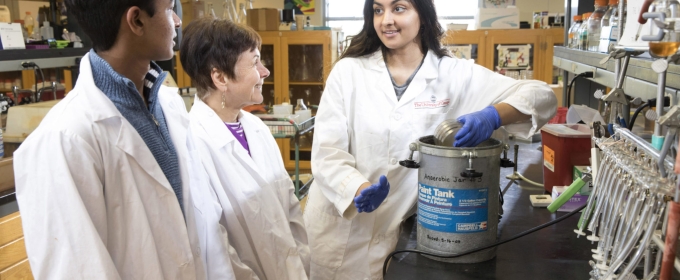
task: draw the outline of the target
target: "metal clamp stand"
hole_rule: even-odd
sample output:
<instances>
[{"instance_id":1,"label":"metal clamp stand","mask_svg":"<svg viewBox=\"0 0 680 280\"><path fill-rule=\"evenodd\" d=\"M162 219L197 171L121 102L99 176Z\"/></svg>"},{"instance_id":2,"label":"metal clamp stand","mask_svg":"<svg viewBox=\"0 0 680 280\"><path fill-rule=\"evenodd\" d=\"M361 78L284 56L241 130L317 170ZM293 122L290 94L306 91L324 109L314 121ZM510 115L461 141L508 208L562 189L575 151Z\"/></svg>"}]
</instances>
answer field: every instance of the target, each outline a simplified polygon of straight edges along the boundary
<instances>
[{"instance_id":1,"label":"metal clamp stand","mask_svg":"<svg viewBox=\"0 0 680 280\"><path fill-rule=\"evenodd\" d=\"M640 52L633 52L622 50L616 50L611 52L609 56L603 59L600 63L604 64L613 58L618 60L617 65L620 63L619 71L617 72L616 87L610 91L606 96L600 96L596 95L595 97L600 99L605 102L605 107L610 107L609 117L607 120L609 124L622 124L617 121L617 117L624 120L627 124L627 120L624 116L624 107L630 104L623 89L623 84L625 80L627 70L631 56L636 56L642 53Z\"/></svg>"},{"instance_id":2,"label":"metal clamp stand","mask_svg":"<svg viewBox=\"0 0 680 280\"><path fill-rule=\"evenodd\" d=\"M515 164L513 168L513 174L505 176L508 179L512 181L508 184L516 183L519 185L518 181L522 180L525 181L530 184L539 187L544 187L544 185L533 181L529 179L528 179L522 175L517 171L518 161L518 155L519 145L515 144L514 147L514 160Z\"/></svg>"}]
</instances>

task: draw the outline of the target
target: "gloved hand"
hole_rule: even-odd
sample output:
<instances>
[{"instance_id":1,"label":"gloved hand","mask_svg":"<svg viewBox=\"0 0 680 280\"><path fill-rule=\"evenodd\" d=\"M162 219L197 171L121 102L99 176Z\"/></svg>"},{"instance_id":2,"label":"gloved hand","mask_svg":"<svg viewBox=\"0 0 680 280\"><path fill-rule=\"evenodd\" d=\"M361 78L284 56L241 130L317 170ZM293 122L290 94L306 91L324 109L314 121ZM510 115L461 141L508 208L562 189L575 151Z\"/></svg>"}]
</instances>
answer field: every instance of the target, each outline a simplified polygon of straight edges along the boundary
<instances>
[{"instance_id":1,"label":"gloved hand","mask_svg":"<svg viewBox=\"0 0 680 280\"><path fill-rule=\"evenodd\" d=\"M355 206L360 213L365 212L369 213L377 209L380 204L384 201L388 194L390 189L390 185L386 177L383 174L380 178L378 183L374 184L367 188L361 191L360 195L354 198Z\"/></svg>"},{"instance_id":2,"label":"gloved hand","mask_svg":"<svg viewBox=\"0 0 680 280\"><path fill-rule=\"evenodd\" d=\"M464 125L457 133L454 138L455 140L454 147L473 147L488 139L492 134L494 130L498 129L501 125L501 120L497 110L492 106L488 106L480 111L464 115L456 119Z\"/></svg>"}]
</instances>

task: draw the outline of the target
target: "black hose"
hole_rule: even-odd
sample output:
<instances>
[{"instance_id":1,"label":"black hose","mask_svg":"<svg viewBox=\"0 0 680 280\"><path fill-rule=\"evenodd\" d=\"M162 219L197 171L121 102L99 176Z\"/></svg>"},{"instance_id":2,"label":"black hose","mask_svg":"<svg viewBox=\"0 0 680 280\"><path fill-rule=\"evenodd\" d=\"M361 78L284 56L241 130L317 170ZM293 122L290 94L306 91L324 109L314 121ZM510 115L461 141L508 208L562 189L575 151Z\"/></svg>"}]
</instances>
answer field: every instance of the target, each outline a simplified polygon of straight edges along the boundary
<instances>
[{"instance_id":1,"label":"black hose","mask_svg":"<svg viewBox=\"0 0 680 280\"><path fill-rule=\"evenodd\" d=\"M635 121L637 117L642 111L645 108L650 106L650 104L649 103L645 103L636 109L636 110L631 118L630 122L628 126L628 128L631 132L634 125Z\"/></svg>"},{"instance_id":2,"label":"black hose","mask_svg":"<svg viewBox=\"0 0 680 280\"><path fill-rule=\"evenodd\" d=\"M584 73L583 73L576 75L570 82L567 89L567 94L566 107L569 108L571 100L570 101L571 93L571 89L574 83L577 79L577 78L585 76Z\"/></svg>"},{"instance_id":3,"label":"black hose","mask_svg":"<svg viewBox=\"0 0 680 280\"><path fill-rule=\"evenodd\" d=\"M408 252L417 253L428 256L442 258L454 258L463 256L481 251L501 245L537 231L562 221L571 216L577 213L586 207L586 204L552 221L533 228L518 234L506 240L498 242L475 249L469 250L458 254L450 255L440 255L421 251L417 250L408 249L404 250L400 250L392 252L385 260L383 266L383 278L386 276L387 265L392 257L393 257L397 254Z\"/></svg>"}]
</instances>

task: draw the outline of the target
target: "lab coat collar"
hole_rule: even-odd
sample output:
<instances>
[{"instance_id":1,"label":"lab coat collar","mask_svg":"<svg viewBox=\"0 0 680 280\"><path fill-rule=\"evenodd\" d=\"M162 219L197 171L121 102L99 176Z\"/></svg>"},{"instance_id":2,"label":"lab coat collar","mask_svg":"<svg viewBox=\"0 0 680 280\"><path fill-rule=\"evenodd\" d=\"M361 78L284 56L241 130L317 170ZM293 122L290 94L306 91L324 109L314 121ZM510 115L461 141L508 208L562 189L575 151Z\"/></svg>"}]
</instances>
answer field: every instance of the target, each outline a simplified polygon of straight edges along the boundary
<instances>
[{"instance_id":1,"label":"lab coat collar","mask_svg":"<svg viewBox=\"0 0 680 280\"><path fill-rule=\"evenodd\" d=\"M260 183L265 182L255 161L257 159L261 160L263 156L258 148L258 143L256 134L262 132L250 119L240 112L238 118L242 123L246 137L250 138L249 143L251 150L252 158L236 139L216 113L196 95L190 114L193 120L197 121L201 128L205 130L205 133L199 133L205 137L205 142L210 144L214 150L221 150L228 145L232 145L232 155L246 167L254 178Z\"/></svg>"},{"instance_id":2,"label":"lab coat collar","mask_svg":"<svg viewBox=\"0 0 680 280\"><path fill-rule=\"evenodd\" d=\"M91 109L89 110L93 123L102 123L112 119L118 119L114 123L120 127L117 128L118 134L115 145L130 156L152 177L168 191L174 195L174 191L151 152L135 129L122 115L111 101L94 83L90 61L89 54L85 54L80 64L80 76L73 91L77 94L84 94L88 105ZM170 89L164 87L159 95L163 103L167 103L164 99L168 98L167 93ZM163 112L167 116L172 114L169 110ZM168 107L163 106L164 109Z\"/></svg>"},{"instance_id":3,"label":"lab coat collar","mask_svg":"<svg viewBox=\"0 0 680 280\"><path fill-rule=\"evenodd\" d=\"M196 95L194 100L194 104L189 114L192 116L192 119L197 121L201 128L205 130L205 134L208 138L206 142L211 144L215 149L221 149L230 143L236 141L235 139L224 123L214 111Z\"/></svg>"},{"instance_id":4,"label":"lab coat collar","mask_svg":"<svg viewBox=\"0 0 680 280\"><path fill-rule=\"evenodd\" d=\"M379 92L383 92L387 98L399 107L407 105L412 100L425 90L428 84L433 80L438 79L438 65L440 60L433 51L428 51L422 65L414 77L406 91L399 101L397 101L395 92L381 50L378 50L369 57L369 64L371 69L380 72L378 81L375 85L375 90ZM384 85L391 85L388 87Z\"/></svg>"},{"instance_id":5,"label":"lab coat collar","mask_svg":"<svg viewBox=\"0 0 680 280\"><path fill-rule=\"evenodd\" d=\"M437 66L440 60L435 53L430 50L425 56L423 64L419 70L415 78L420 76L424 79L429 80L436 79L438 76L438 71ZM386 65L384 60L382 51L378 50L369 56L369 63L370 69L381 72L387 72Z\"/></svg>"}]
</instances>

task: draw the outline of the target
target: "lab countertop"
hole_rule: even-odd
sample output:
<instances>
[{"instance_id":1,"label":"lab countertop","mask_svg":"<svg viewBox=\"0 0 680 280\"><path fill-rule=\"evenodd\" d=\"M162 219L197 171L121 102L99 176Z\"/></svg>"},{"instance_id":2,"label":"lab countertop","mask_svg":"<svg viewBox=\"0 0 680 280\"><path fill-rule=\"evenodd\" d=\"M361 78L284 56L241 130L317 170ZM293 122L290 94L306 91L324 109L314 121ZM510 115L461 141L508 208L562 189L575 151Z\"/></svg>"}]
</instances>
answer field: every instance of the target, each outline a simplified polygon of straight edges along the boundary
<instances>
[{"instance_id":1,"label":"lab countertop","mask_svg":"<svg viewBox=\"0 0 680 280\"><path fill-rule=\"evenodd\" d=\"M474 279L588 279L591 268L588 264L592 254L589 250L597 246L583 237L578 238L574 232L580 213L554 225L497 247L496 257L488 261L474 264L456 264L439 262L414 253L402 253L393 258L386 275L385 280L410 279L455 279L459 280ZM553 220L567 213L559 212L552 214L545 208L532 208L528 195L545 193L543 189L522 182L518 185L510 182L505 176L513 173L512 168L502 168L500 186L504 193L503 215L499 225L499 241L505 240L527 230ZM518 143L520 146L518 172L533 181L542 182L543 159L542 152L538 150L540 143ZM402 224L402 231L396 250L416 248L416 219L415 214ZM511 148L507 156L513 160L515 150Z\"/></svg>"}]
</instances>

